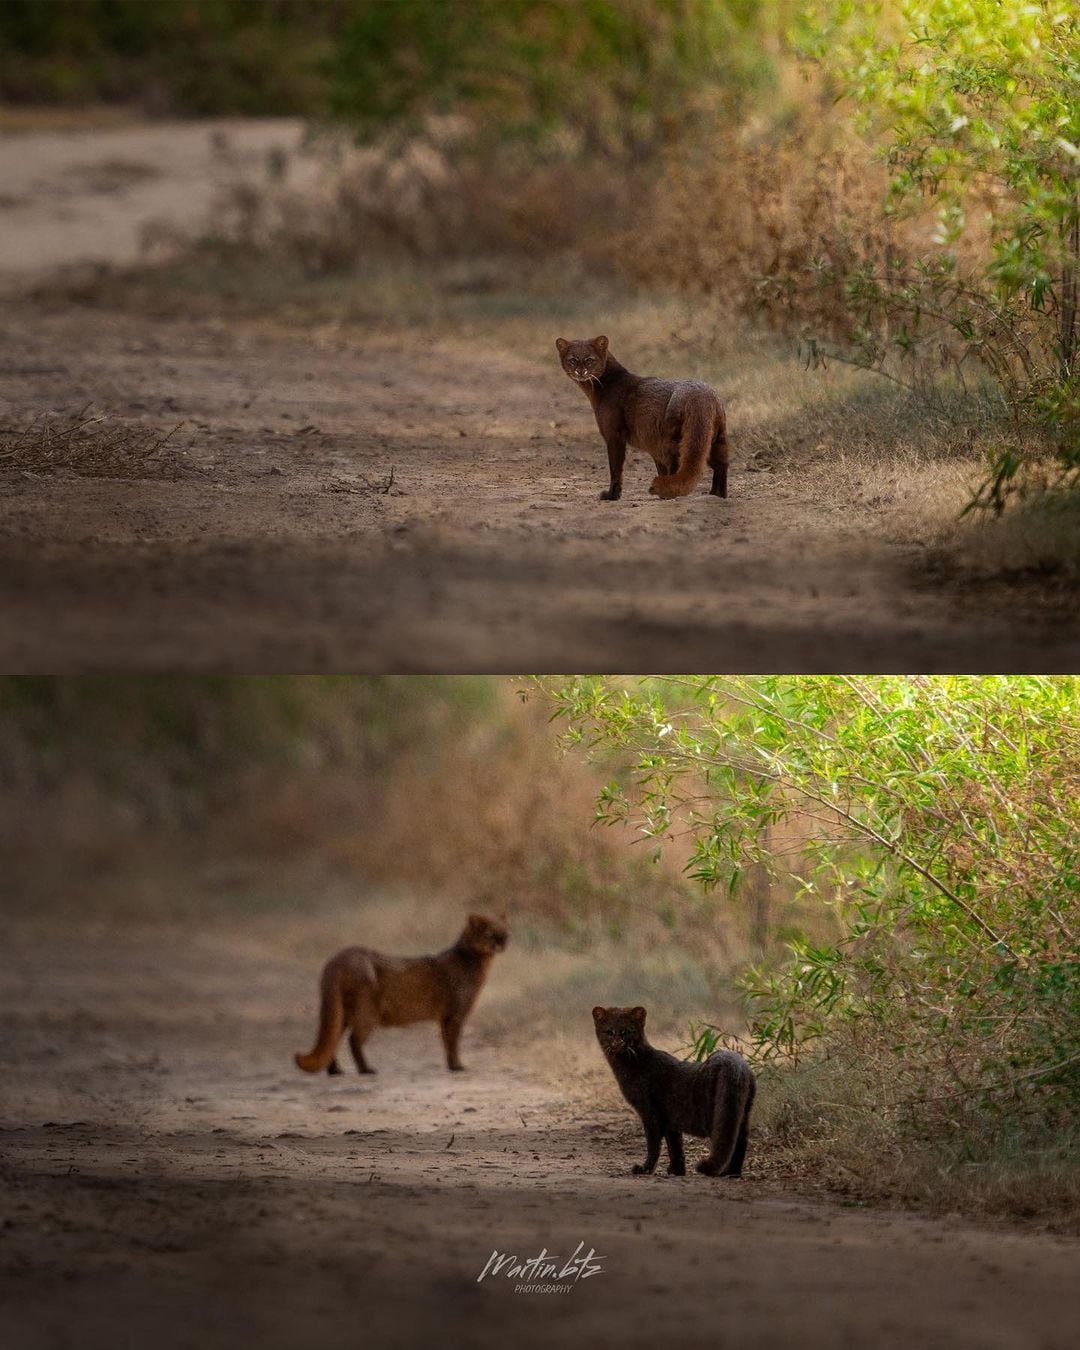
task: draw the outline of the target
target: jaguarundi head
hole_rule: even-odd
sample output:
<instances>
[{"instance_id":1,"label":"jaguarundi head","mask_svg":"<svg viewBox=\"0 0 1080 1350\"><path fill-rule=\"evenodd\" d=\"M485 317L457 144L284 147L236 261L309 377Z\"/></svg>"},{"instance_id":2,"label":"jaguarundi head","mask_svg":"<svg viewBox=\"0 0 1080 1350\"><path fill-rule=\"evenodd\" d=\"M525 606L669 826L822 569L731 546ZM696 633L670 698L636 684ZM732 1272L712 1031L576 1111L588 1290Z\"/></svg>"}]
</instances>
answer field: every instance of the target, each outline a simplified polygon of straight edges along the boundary
<instances>
[{"instance_id":1,"label":"jaguarundi head","mask_svg":"<svg viewBox=\"0 0 1080 1350\"><path fill-rule=\"evenodd\" d=\"M486 954L492 954L504 950L510 937L505 915L490 917L474 913L469 915L462 937L467 946L476 951Z\"/></svg>"},{"instance_id":2,"label":"jaguarundi head","mask_svg":"<svg viewBox=\"0 0 1080 1350\"><path fill-rule=\"evenodd\" d=\"M608 338L604 335L591 340L556 338L556 345L564 372L576 382L584 384L597 381L603 374L608 360Z\"/></svg>"},{"instance_id":3,"label":"jaguarundi head","mask_svg":"<svg viewBox=\"0 0 1080 1350\"><path fill-rule=\"evenodd\" d=\"M605 1054L633 1054L643 1045L646 1016L646 1008L639 1006L625 1008L597 1006L592 1009L597 1038Z\"/></svg>"}]
</instances>

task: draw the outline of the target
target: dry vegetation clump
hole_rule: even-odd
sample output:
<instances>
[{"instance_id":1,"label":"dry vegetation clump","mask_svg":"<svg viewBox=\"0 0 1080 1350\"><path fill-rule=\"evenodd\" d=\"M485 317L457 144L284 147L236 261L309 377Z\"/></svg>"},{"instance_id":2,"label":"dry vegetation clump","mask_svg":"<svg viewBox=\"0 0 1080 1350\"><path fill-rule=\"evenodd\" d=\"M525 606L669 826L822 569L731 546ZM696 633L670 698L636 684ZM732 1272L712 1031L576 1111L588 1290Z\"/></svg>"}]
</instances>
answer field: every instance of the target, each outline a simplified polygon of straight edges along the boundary
<instances>
[{"instance_id":1,"label":"dry vegetation clump","mask_svg":"<svg viewBox=\"0 0 1080 1350\"><path fill-rule=\"evenodd\" d=\"M972 520L958 542L961 561L975 571L987 573L1026 573L1059 574L1071 580L1080 577L1080 499L1075 488L1070 490L1044 485L1016 493L999 516L981 516Z\"/></svg>"},{"instance_id":2,"label":"dry vegetation clump","mask_svg":"<svg viewBox=\"0 0 1080 1350\"><path fill-rule=\"evenodd\" d=\"M603 163L586 165L565 156L537 159L509 146L478 150L464 118L431 118L419 132L389 134L373 145L353 146L340 135L324 133L303 151L316 164L313 181L296 181L284 156L271 157L262 172L253 175L230 163L227 143L220 152L227 177L200 247L234 250L245 256L286 256L312 277L347 274L372 259L401 257L425 261L508 255L521 259L570 252L595 264L608 256L607 233L594 222L615 218L624 221L641 191L634 177Z\"/></svg>"},{"instance_id":3,"label":"dry vegetation clump","mask_svg":"<svg viewBox=\"0 0 1080 1350\"><path fill-rule=\"evenodd\" d=\"M756 120L722 132L708 145L697 144L666 162L647 214L625 243L628 264L643 280L668 284L711 303L722 325L738 312L803 341L809 359L847 357L902 384L934 391L943 371L962 387L979 388L981 373L943 315L935 320L931 286L918 270L936 248L933 209L896 215L886 209L889 177L878 153L813 98L805 98L786 121L771 126ZM962 275L986 256L985 235L972 228L959 247L958 270ZM914 308L921 307L918 347L905 339Z\"/></svg>"},{"instance_id":4,"label":"dry vegetation clump","mask_svg":"<svg viewBox=\"0 0 1080 1350\"><path fill-rule=\"evenodd\" d=\"M106 414L92 413L88 406L70 413L43 412L21 426L11 422L0 422L0 471L39 474L63 470L85 477L114 478L178 478L190 467L183 449L172 440L184 423L163 430L143 423L125 422Z\"/></svg>"},{"instance_id":5,"label":"dry vegetation clump","mask_svg":"<svg viewBox=\"0 0 1080 1350\"><path fill-rule=\"evenodd\" d=\"M957 1213L1004 1220L1033 1219L1052 1231L1075 1233L1080 1225L1080 1174L1077 1170L1075 1122L1064 1117L1033 1131L1031 1119L1042 1114L1040 1083L1030 1078L1006 1079L989 1109L985 1098L956 1090L945 1077L896 1055L888 1035L874 1035L865 1026L849 1028L848 1044L834 1043L829 1055L797 1066L780 1063L760 1069L756 1120L759 1173L858 1203L891 1203L942 1214Z\"/></svg>"},{"instance_id":6,"label":"dry vegetation clump","mask_svg":"<svg viewBox=\"0 0 1080 1350\"><path fill-rule=\"evenodd\" d=\"M831 123L814 126L809 112L801 113L794 128L773 129L755 124L723 131L710 145L696 145L665 164L645 226L626 240L628 262L645 280L671 282L687 291L719 301L725 309L767 315L777 326L843 324L848 310L842 287L842 274L863 259L885 268L914 237L881 213L887 179L867 147L855 137L842 136ZM821 279L820 260L828 260L839 270L836 278ZM823 284L810 288L816 276Z\"/></svg>"}]
</instances>

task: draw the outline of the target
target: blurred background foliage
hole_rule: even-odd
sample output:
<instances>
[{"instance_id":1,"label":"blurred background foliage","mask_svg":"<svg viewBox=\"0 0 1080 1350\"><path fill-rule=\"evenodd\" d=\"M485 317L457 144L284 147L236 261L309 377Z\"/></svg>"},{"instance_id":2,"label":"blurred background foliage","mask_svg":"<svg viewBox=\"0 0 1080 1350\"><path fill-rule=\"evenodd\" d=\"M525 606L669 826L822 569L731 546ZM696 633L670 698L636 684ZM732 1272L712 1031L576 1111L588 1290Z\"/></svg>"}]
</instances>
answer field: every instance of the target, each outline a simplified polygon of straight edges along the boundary
<instances>
[{"instance_id":1,"label":"blurred background foliage","mask_svg":"<svg viewBox=\"0 0 1080 1350\"><path fill-rule=\"evenodd\" d=\"M441 909L490 904L567 944L628 938L636 949L657 941L690 944L702 966L727 987L734 962L762 957L810 915L783 879L756 897L745 922L724 920L681 871L686 859L677 847L661 864L591 825L603 771L560 754L540 703L519 700L513 681L500 677L56 677L0 676L0 851L10 912L104 913L142 919L189 912L211 915L310 906L369 895L427 897Z\"/></svg>"},{"instance_id":2,"label":"blurred background foliage","mask_svg":"<svg viewBox=\"0 0 1080 1350\"><path fill-rule=\"evenodd\" d=\"M433 115L472 111L490 133L527 140L538 149L572 147L587 154L645 159L695 128L711 130L718 115L736 116L751 95L775 87L775 62L786 6L763 0L628 0L615 6L608 0L587 0L571 5L548 0L402 0L394 4L361 4L353 8L334 62L333 108L368 133Z\"/></svg>"},{"instance_id":3,"label":"blurred background foliage","mask_svg":"<svg viewBox=\"0 0 1080 1350\"><path fill-rule=\"evenodd\" d=\"M329 68L348 17L348 6L337 3L307 3L301 0L55 0L0 0L0 99L14 103L81 104L100 102L138 105L150 113L172 115L322 113L329 107Z\"/></svg>"},{"instance_id":4,"label":"blurred background foliage","mask_svg":"<svg viewBox=\"0 0 1080 1350\"><path fill-rule=\"evenodd\" d=\"M773 59L789 6L762 0L588 0L573 5L554 0L189 0L2 0L0 10L0 96L10 101L131 102L176 114L340 114L367 135L423 116L475 108L510 135L538 136L567 128L583 136L589 148L649 148L718 101L733 109L748 92L774 83Z\"/></svg>"}]
</instances>

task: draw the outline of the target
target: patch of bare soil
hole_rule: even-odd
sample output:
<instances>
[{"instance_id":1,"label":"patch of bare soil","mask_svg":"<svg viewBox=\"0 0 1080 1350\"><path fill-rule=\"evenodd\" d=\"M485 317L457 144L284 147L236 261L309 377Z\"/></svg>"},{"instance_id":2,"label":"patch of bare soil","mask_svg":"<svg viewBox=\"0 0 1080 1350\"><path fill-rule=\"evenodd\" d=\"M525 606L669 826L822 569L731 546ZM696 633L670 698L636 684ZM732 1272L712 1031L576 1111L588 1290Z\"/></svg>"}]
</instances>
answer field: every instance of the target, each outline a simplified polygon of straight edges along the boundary
<instances>
[{"instance_id":1,"label":"patch of bare soil","mask_svg":"<svg viewBox=\"0 0 1080 1350\"><path fill-rule=\"evenodd\" d=\"M44 277L59 269L88 264L121 265L138 261L156 236L200 226L217 193L239 171L261 169L268 156L288 157L288 172L301 182L310 165L298 156L304 127L297 119L223 119L110 126L101 116L81 114L75 125L61 114L50 119L37 112L20 118L11 109L0 118L0 282Z\"/></svg>"},{"instance_id":2,"label":"patch of bare soil","mask_svg":"<svg viewBox=\"0 0 1080 1350\"><path fill-rule=\"evenodd\" d=\"M88 478L70 461L63 473L0 465L0 655L9 670L172 669L411 671L614 670L847 671L1072 670L1080 664L1077 621L1004 608L1001 591L974 593L925 581L926 551L892 529L891 506L851 503L794 473L779 475L736 461L728 501L705 495L664 503L646 495L652 462L633 456L622 502L599 502L607 461L586 402L543 351L551 319L537 319L537 341L524 350L501 339L497 322L460 333L391 326L374 332L336 326L294 333L264 323L181 320L38 307L9 309L0 341L0 414L9 439L45 410L72 415L89 408L154 432L185 424L168 442L174 472Z\"/></svg>"},{"instance_id":3,"label":"patch of bare soil","mask_svg":"<svg viewBox=\"0 0 1080 1350\"><path fill-rule=\"evenodd\" d=\"M444 1070L433 1027L378 1033L370 1045L376 1076L305 1077L290 1059L313 1038L316 961L341 936L310 922L301 941L287 924L183 930L29 922L5 925L0 980L0 1062L5 1087L0 1122L0 1343L25 1349L149 1344L172 1347L411 1346L445 1341L474 1345L706 1345L1057 1350L1073 1345L1078 1312L1076 1240L810 1203L754 1178L753 1145L743 1182L628 1174L642 1147L638 1127L610 1084L602 1100L589 1102L522 1018L516 1000L545 954L512 949L500 959L464 1039L465 1074ZM581 1244L601 1270L557 1293L516 1292L520 1279L481 1274L493 1251L529 1258L545 1250L560 1266ZM565 1024L588 1029L588 1008L565 1007Z\"/></svg>"}]
</instances>

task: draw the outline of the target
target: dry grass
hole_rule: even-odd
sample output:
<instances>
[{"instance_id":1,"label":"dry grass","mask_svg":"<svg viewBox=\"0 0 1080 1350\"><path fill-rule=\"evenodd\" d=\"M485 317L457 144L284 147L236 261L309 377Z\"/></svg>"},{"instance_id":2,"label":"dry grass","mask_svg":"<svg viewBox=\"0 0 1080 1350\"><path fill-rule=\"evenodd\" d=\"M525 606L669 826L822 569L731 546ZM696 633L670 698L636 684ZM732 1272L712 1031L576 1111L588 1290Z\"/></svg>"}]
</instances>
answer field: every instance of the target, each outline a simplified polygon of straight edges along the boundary
<instances>
[{"instance_id":1,"label":"dry grass","mask_svg":"<svg viewBox=\"0 0 1080 1350\"><path fill-rule=\"evenodd\" d=\"M184 450L173 441L183 422L164 430L141 423L126 422L106 414L93 413L88 406L76 412L43 412L21 426L0 422L0 471L42 474L63 470L85 477L112 478L179 478L188 466Z\"/></svg>"},{"instance_id":2,"label":"dry grass","mask_svg":"<svg viewBox=\"0 0 1080 1350\"><path fill-rule=\"evenodd\" d=\"M972 570L992 575L1001 572L1057 574L1073 581L1080 577L1080 493L1075 489L1057 489L1046 487L1034 489L1014 497L1000 517L985 514L972 521L959 537L959 557Z\"/></svg>"},{"instance_id":3,"label":"dry grass","mask_svg":"<svg viewBox=\"0 0 1080 1350\"><path fill-rule=\"evenodd\" d=\"M324 132L303 150L313 170L298 187L291 182L289 158L279 154L254 174L231 161L228 146L221 149L223 188L202 241L204 246L290 260L309 277L345 275L374 256L435 260L487 258L493 254L535 259L569 252L597 267L609 256L610 231L581 227L588 220L629 220L644 188L634 175L603 163L583 164L570 158L542 163L510 147L477 152L469 124L459 117L430 118L422 130L407 137L391 134L373 146L357 147L338 134Z\"/></svg>"},{"instance_id":4,"label":"dry grass","mask_svg":"<svg viewBox=\"0 0 1080 1350\"><path fill-rule=\"evenodd\" d=\"M858 138L843 132L829 119L819 120L813 108L804 108L794 129L753 124L721 134L715 141L667 162L643 227L626 240L627 260L638 274L652 281L673 283L687 291L720 301L725 311L764 312L781 325L833 326L848 314L841 283L810 286L816 259L826 258L843 273L862 260L884 270L897 254L915 244L914 231L881 216L886 179Z\"/></svg>"},{"instance_id":5,"label":"dry grass","mask_svg":"<svg viewBox=\"0 0 1080 1350\"><path fill-rule=\"evenodd\" d=\"M851 1045L847 1051L797 1067L774 1065L762 1070L756 1118L759 1154L757 1165L765 1176L858 1203L887 1203L940 1213L959 1213L983 1219L1032 1220L1055 1232L1080 1232L1080 1170L1076 1167L1075 1132L1066 1120L1058 1131L1033 1130L1027 1121L1022 1087L995 1108L944 1095L937 1099L938 1080L927 1083L928 1106L916 1110L902 1102L917 1068L878 1048Z\"/></svg>"}]
</instances>

